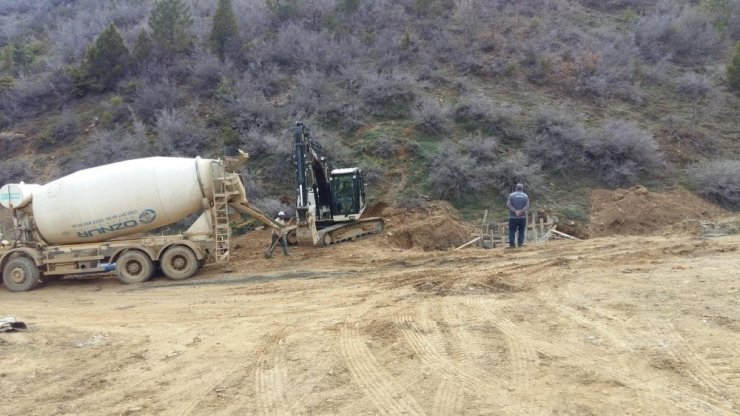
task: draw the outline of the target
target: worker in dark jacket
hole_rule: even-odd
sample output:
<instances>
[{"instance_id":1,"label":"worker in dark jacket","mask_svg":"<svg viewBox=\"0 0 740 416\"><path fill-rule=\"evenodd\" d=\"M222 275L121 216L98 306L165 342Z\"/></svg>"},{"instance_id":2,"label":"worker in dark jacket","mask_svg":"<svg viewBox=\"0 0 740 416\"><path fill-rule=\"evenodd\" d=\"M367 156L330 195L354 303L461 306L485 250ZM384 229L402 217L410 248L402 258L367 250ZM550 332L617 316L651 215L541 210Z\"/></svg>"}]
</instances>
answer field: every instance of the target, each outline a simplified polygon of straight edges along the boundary
<instances>
[{"instance_id":1,"label":"worker in dark jacket","mask_svg":"<svg viewBox=\"0 0 740 416\"><path fill-rule=\"evenodd\" d=\"M509 211L509 248L515 248L515 235L518 234L517 243L518 247L522 247L524 243L525 235L527 212L529 208L529 199L527 194L523 192L523 184L520 183L516 185L515 192L511 193L508 198L507 207Z\"/></svg>"}]
</instances>

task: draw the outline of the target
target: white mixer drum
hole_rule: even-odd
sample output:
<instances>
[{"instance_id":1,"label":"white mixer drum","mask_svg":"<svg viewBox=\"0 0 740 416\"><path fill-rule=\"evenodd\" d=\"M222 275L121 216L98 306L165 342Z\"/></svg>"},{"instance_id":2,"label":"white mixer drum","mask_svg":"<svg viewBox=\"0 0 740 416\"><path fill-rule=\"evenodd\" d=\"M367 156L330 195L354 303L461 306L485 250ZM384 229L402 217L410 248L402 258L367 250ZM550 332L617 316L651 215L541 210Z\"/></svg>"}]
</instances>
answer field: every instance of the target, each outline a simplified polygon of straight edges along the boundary
<instances>
[{"instance_id":1,"label":"white mixer drum","mask_svg":"<svg viewBox=\"0 0 740 416\"><path fill-rule=\"evenodd\" d=\"M204 208L202 198L212 198L212 180L211 163L219 163L210 159L153 157L120 162L79 171L39 187L33 192L32 211L40 234L47 242L55 244L67 244L105 241L112 238L144 232L173 223Z\"/></svg>"}]
</instances>

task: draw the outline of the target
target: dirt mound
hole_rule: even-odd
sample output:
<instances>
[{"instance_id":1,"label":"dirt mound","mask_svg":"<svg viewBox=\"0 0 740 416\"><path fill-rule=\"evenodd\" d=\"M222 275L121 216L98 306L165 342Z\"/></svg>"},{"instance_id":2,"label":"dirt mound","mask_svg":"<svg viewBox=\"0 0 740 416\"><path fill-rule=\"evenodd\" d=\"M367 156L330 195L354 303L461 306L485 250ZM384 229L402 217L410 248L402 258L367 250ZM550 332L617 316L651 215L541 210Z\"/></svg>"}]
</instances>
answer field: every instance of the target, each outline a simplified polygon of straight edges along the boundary
<instances>
[{"instance_id":1,"label":"dirt mound","mask_svg":"<svg viewBox=\"0 0 740 416\"><path fill-rule=\"evenodd\" d=\"M458 211L448 203L444 201L431 201L422 208L413 210L395 207L387 208L382 212L386 225L386 234L391 245L402 249L419 248L426 250L446 250L457 246L471 239L472 226L460 219Z\"/></svg>"},{"instance_id":2,"label":"dirt mound","mask_svg":"<svg viewBox=\"0 0 740 416\"><path fill-rule=\"evenodd\" d=\"M382 217L385 222L385 232L380 236L364 239L365 244L354 243L350 244L364 250L375 247L389 247L407 249L418 248L426 251L433 250L447 250L458 246L470 240L473 227L461 219L457 210L445 201L429 201L422 207L413 209L389 206L383 202L379 202L367 208L363 217ZM268 248L270 241L270 230L263 229L249 232L245 235L237 236L232 239L232 256L234 260L239 261L251 258L257 253L262 253ZM302 249L303 255L311 257L319 257L329 252L318 250L313 250L307 247L307 251Z\"/></svg>"},{"instance_id":3,"label":"dirt mound","mask_svg":"<svg viewBox=\"0 0 740 416\"><path fill-rule=\"evenodd\" d=\"M644 235L653 234L687 220L708 219L716 218L727 213L720 208L683 189L662 193L651 192L643 186L638 185L628 189L606 190L601 189L592 191L591 196L591 218L588 230L590 237L595 237L613 235Z\"/></svg>"},{"instance_id":4,"label":"dirt mound","mask_svg":"<svg viewBox=\"0 0 740 416\"><path fill-rule=\"evenodd\" d=\"M269 248L271 241L271 231L268 229L262 229L250 231L245 234L233 237L231 243L233 249L230 255L233 260L240 261L252 258L256 253L260 256ZM277 247L276 253L281 253L281 248Z\"/></svg>"},{"instance_id":5,"label":"dirt mound","mask_svg":"<svg viewBox=\"0 0 740 416\"><path fill-rule=\"evenodd\" d=\"M379 217L383 215L384 210L388 207L387 203L381 201L373 204L367 207L363 213L363 218L368 217Z\"/></svg>"}]
</instances>

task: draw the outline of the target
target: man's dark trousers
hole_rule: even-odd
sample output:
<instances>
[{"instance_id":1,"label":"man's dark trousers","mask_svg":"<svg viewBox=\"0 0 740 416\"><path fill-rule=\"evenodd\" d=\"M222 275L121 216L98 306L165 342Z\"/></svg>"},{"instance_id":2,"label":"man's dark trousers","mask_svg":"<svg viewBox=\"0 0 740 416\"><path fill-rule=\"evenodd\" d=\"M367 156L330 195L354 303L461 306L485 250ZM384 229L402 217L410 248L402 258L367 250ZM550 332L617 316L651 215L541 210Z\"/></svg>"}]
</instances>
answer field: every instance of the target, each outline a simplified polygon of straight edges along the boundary
<instances>
[{"instance_id":1,"label":"man's dark trousers","mask_svg":"<svg viewBox=\"0 0 740 416\"><path fill-rule=\"evenodd\" d=\"M525 235L526 221L526 217L521 218L509 218L509 247L515 247L515 235L518 230L518 235L517 242L519 247L523 246Z\"/></svg>"}]
</instances>

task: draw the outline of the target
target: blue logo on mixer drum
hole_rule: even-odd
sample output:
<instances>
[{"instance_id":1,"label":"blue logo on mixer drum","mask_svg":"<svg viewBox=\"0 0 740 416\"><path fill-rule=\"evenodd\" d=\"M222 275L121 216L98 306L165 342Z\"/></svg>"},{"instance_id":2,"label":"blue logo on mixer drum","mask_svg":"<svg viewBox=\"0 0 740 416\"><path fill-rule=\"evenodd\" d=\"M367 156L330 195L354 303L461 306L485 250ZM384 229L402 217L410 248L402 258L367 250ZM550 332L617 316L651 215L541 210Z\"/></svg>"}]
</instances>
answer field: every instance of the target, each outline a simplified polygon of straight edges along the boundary
<instances>
[{"instance_id":1,"label":"blue logo on mixer drum","mask_svg":"<svg viewBox=\"0 0 740 416\"><path fill-rule=\"evenodd\" d=\"M143 211L140 213L139 218L140 223L146 224L150 223L156 219L156 212L152 209L147 209Z\"/></svg>"},{"instance_id":2,"label":"blue logo on mixer drum","mask_svg":"<svg viewBox=\"0 0 740 416\"><path fill-rule=\"evenodd\" d=\"M19 199L21 198L21 194L19 193L9 193L7 194L0 194L0 200L2 200L6 201Z\"/></svg>"}]
</instances>

